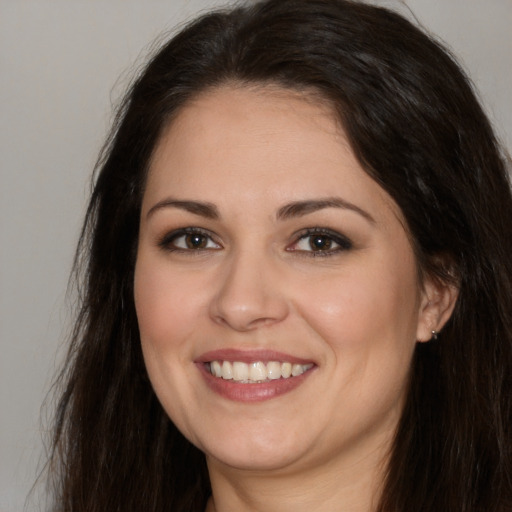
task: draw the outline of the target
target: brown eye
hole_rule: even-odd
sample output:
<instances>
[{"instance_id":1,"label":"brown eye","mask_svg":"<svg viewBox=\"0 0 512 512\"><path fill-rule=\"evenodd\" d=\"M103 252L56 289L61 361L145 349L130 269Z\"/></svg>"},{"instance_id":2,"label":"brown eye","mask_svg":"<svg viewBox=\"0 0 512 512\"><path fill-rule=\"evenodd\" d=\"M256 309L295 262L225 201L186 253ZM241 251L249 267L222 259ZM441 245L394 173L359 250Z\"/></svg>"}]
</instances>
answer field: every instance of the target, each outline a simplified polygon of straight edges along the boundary
<instances>
[{"instance_id":1,"label":"brown eye","mask_svg":"<svg viewBox=\"0 0 512 512\"><path fill-rule=\"evenodd\" d=\"M204 235L200 234L188 234L184 236L184 241L188 249L201 249L206 248L208 242L208 238Z\"/></svg>"},{"instance_id":2,"label":"brown eye","mask_svg":"<svg viewBox=\"0 0 512 512\"><path fill-rule=\"evenodd\" d=\"M333 244L333 240L329 237L324 235L313 235L309 237L309 243L311 250L316 251L325 251L330 250Z\"/></svg>"},{"instance_id":3,"label":"brown eye","mask_svg":"<svg viewBox=\"0 0 512 512\"><path fill-rule=\"evenodd\" d=\"M312 228L302 232L298 239L292 245L287 248L288 251L302 253L303 255L318 256L329 256L352 249L352 242L345 236L338 232L324 228Z\"/></svg>"},{"instance_id":4,"label":"brown eye","mask_svg":"<svg viewBox=\"0 0 512 512\"><path fill-rule=\"evenodd\" d=\"M213 240L211 235L207 232L204 232L198 228L185 228L173 232L165 236L159 243L160 247L169 251L190 251L217 250L223 247Z\"/></svg>"},{"instance_id":5,"label":"brown eye","mask_svg":"<svg viewBox=\"0 0 512 512\"><path fill-rule=\"evenodd\" d=\"M335 252L342 248L341 244L335 240L331 235L319 233L302 236L295 245L293 250L304 252L325 253L330 253Z\"/></svg>"}]
</instances>

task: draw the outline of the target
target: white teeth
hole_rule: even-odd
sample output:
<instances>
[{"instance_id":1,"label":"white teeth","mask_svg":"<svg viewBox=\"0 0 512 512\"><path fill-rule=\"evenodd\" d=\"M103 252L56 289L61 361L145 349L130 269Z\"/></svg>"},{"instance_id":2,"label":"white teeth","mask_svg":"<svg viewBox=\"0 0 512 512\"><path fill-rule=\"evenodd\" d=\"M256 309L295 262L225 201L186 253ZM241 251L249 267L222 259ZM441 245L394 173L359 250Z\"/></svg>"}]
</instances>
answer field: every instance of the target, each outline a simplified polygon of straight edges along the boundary
<instances>
[{"instance_id":1,"label":"white teeth","mask_svg":"<svg viewBox=\"0 0 512 512\"><path fill-rule=\"evenodd\" d=\"M292 370L292 366L291 363L283 363L281 366L281 374L283 378L289 378L291 375Z\"/></svg>"},{"instance_id":2,"label":"white teeth","mask_svg":"<svg viewBox=\"0 0 512 512\"><path fill-rule=\"evenodd\" d=\"M229 380L233 379L233 368L231 362L225 360L222 364L221 371L221 375L218 376L221 377L227 380Z\"/></svg>"},{"instance_id":3,"label":"white teeth","mask_svg":"<svg viewBox=\"0 0 512 512\"><path fill-rule=\"evenodd\" d=\"M254 381L261 381L267 379L267 370L266 365L262 362L255 362L250 364L249 369L249 380Z\"/></svg>"},{"instance_id":4,"label":"white teeth","mask_svg":"<svg viewBox=\"0 0 512 512\"><path fill-rule=\"evenodd\" d=\"M274 361L267 363L267 378L271 380L273 380L281 378L281 364L278 362Z\"/></svg>"},{"instance_id":5,"label":"white teeth","mask_svg":"<svg viewBox=\"0 0 512 512\"><path fill-rule=\"evenodd\" d=\"M217 361L211 361L209 366L211 375L228 380L232 379L236 381L245 383L256 382L266 382L284 377L284 379L301 375L312 367L312 364L294 364L287 362L282 363L277 361L273 361L266 363L259 361L253 362L249 364L243 362Z\"/></svg>"},{"instance_id":6,"label":"white teeth","mask_svg":"<svg viewBox=\"0 0 512 512\"><path fill-rule=\"evenodd\" d=\"M302 365L297 364L293 364L292 369L292 376L296 376L300 375L304 373L304 369Z\"/></svg>"},{"instance_id":7,"label":"white teeth","mask_svg":"<svg viewBox=\"0 0 512 512\"><path fill-rule=\"evenodd\" d=\"M221 364L218 362L220 361L213 361L211 364L211 373L216 377L222 377L222 371Z\"/></svg>"},{"instance_id":8,"label":"white teeth","mask_svg":"<svg viewBox=\"0 0 512 512\"><path fill-rule=\"evenodd\" d=\"M240 362L233 362L233 379L236 381L244 381L248 380L249 376L249 367L246 363Z\"/></svg>"}]
</instances>

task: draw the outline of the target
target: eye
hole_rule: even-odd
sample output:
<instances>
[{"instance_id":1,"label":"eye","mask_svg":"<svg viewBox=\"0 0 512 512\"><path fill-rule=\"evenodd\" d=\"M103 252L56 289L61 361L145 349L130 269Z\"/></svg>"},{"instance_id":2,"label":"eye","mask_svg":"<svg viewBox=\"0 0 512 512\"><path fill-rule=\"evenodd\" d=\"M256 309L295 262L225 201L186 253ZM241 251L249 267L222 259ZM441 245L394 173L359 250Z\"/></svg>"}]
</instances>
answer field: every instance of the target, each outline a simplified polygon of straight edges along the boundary
<instances>
[{"instance_id":1,"label":"eye","mask_svg":"<svg viewBox=\"0 0 512 512\"><path fill-rule=\"evenodd\" d=\"M287 248L288 251L299 251L303 253L311 253L312 256L328 256L343 251L348 250L352 248L352 243L348 238L341 234L331 230L319 228L311 228L300 234L296 242Z\"/></svg>"},{"instance_id":2,"label":"eye","mask_svg":"<svg viewBox=\"0 0 512 512\"><path fill-rule=\"evenodd\" d=\"M211 234L199 228L186 228L184 229L176 230L164 236L159 245L163 248L170 251L191 251L216 250L223 248L218 243L213 240Z\"/></svg>"}]
</instances>

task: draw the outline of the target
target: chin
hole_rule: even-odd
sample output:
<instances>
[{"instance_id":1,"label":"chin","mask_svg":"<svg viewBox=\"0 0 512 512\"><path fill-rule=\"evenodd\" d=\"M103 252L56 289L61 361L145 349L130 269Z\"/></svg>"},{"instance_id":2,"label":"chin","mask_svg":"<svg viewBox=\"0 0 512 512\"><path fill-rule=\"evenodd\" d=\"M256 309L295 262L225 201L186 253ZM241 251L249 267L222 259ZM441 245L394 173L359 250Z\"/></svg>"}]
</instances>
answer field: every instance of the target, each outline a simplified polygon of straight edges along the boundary
<instances>
[{"instance_id":1,"label":"chin","mask_svg":"<svg viewBox=\"0 0 512 512\"><path fill-rule=\"evenodd\" d=\"M272 451L268 449L263 452L256 452L247 450L245 453L237 453L232 450L228 451L221 451L217 449L211 454L206 454L208 464L213 464L227 466L233 469L244 471L267 472L277 472L293 465L298 459L298 453L285 453L275 450Z\"/></svg>"},{"instance_id":2,"label":"chin","mask_svg":"<svg viewBox=\"0 0 512 512\"><path fill-rule=\"evenodd\" d=\"M218 463L240 470L263 471L275 471L283 469L292 465L302 458L305 453L304 447L309 443L304 439L299 439L282 429L278 429L274 432L256 433L248 434L248 430L239 430L239 435L224 435L222 439L215 443L213 438L209 438L209 446L201 447L210 463L210 459Z\"/></svg>"}]
</instances>

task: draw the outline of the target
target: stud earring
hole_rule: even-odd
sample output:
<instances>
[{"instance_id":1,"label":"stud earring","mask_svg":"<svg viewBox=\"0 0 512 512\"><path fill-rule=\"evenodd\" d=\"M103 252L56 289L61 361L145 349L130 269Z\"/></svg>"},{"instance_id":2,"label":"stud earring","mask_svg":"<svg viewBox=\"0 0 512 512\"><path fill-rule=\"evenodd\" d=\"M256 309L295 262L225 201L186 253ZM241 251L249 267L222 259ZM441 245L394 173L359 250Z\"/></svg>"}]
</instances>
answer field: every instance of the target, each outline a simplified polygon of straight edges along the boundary
<instances>
[{"instance_id":1,"label":"stud earring","mask_svg":"<svg viewBox=\"0 0 512 512\"><path fill-rule=\"evenodd\" d=\"M438 339L438 334L439 334L436 330L432 330L431 333L432 335L431 340L433 341L437 341Z\"/></svg>"}]
</instances>

